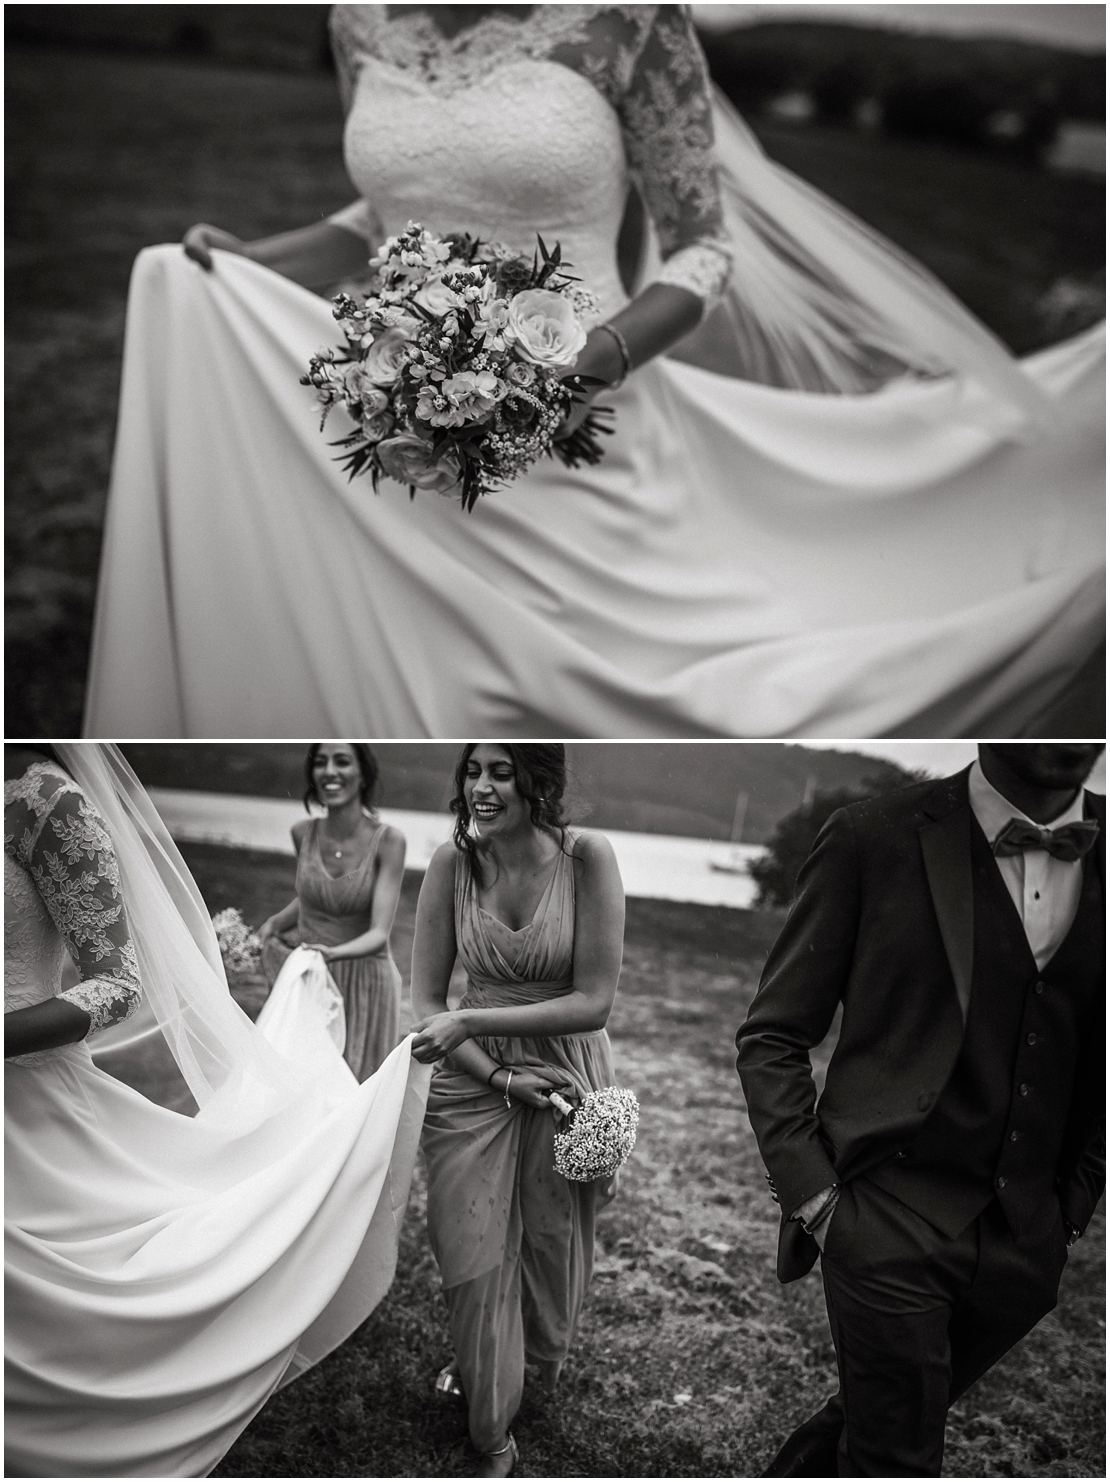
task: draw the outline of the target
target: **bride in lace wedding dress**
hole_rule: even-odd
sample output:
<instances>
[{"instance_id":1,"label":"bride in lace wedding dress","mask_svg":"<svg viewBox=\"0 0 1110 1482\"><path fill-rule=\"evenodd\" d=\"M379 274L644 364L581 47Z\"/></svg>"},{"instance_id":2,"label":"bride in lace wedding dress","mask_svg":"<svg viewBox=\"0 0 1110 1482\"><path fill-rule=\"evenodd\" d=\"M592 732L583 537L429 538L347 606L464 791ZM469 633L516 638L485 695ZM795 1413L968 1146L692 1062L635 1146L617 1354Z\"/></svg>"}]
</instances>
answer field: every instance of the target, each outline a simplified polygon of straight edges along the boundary
<instances>
[{"instance_id":1,"label":"bride in lace wedding dress","mask_svg":"<svg viewBox=\"0 0 1110 1482\"><path fill-rule=\"evenodd\" d=\"M408 1039L360 1086L318 1024L319 1012L305 995L299 1025L287 1014L280 1033L270 1038L253 1026L228 993L212 927L196 886L136 778L113 747L57 746L64 763L7 756L5 788L5 1198L6 1476L206 1476L272 1393L323 1358L366 1318L389 1289L426 1101L429 1071L411 1059ZM199 1109L193 1117L157 1105L100 1067L139 1045L168 1048ZM79 967L81 982L59 993L67 949ZM306 972L326 977L318 953L302 952Z\"/></svg>"},{"instance_id":2,"label":"bride in lace wedding dress","mask_svg":"<svg viewBox=\"0 0 1110 1482\"><path fill-rule=\"evenodd\" d=\"M251 244L209 226L139 256L131 288L121 406L89 688L87 733L105 736L297 735L566 737L1019 735L1031 728L1097 646L1102 629L1101 331L1018 362L929 275L828 200L770 162L710 86L689 19L681 6L335 6L331 28L347 112L344 153L360 199L328 221ZM556 243L601 305L580 361L616 418L601 464L571 471L550 458L467 514L449 499L344 477L299 378L313 352L339 338L327 301L311 291L363 271L369 251L412 219L439 233L464 230L531 255L538 234Z\"/></svg>"}]
</instances>

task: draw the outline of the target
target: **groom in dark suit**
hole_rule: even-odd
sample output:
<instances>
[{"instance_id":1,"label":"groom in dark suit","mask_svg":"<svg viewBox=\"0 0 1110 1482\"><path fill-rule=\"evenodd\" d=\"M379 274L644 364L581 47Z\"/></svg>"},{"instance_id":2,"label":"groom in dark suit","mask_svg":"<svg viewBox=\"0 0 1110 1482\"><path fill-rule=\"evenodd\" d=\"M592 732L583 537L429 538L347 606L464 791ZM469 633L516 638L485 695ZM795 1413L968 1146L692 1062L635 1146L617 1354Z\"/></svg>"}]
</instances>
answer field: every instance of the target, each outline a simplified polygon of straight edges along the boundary
<instances>
[{"instance_id":1,"label":"groom in dark suit","mask_svg":"<svg viewBox=\"0 0 1110 1482\"><path fill-rule=\"evenodd\" d=\"M948 1406L1054 1307L1068 1247L1086 1228L1104 1183L1104 936L1105 800L1082 789L1101 745L984 742L970 771L841 809L825 825L799 877L793 905L738 1038L738 1067L759 1147L782 1209L777 1276L786 1283L809 1272L821 1251L826 1302L838 1363L840 1392L788 1439L765 1476L938 1476ZM828 1031L839 1003L843 1022L819 1102L809 1056Z\"/></svg>"}]
</instances>

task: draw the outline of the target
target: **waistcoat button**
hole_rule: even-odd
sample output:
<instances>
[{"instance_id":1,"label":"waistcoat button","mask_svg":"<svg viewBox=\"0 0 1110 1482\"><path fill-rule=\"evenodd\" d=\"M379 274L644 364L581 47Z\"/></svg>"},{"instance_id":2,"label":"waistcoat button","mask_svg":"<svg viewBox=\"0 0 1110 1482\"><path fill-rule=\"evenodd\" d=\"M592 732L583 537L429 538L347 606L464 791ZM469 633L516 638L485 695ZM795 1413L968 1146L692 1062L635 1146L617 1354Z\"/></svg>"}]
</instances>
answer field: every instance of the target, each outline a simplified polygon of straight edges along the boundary
<instances>
[{"instance_id":1,"label":"waistcoat button","mask_svg":"<svg viewBox=\"0 0 1110 1482\"><path fill-rule=\"evenodd\" d=\"M1015 1142L1019 1139L1019 1134L1017 1130L1012 1130L1009 1135L1009 1142Z\"/></svg>"},{"instance_id":2,"label":"waistcoat button","mask_svg":"<svg viewBox=\"0 0 1110 1482\"><path fill-rule=\"evenodd\" d=\"M997 1186L1001 1189L1005 1187L1007 1181L1004 1176L999 1176L997 1179Z\"/></svg>"},{"instance_id":3,"label":"waistcoat button","mask_svg":"<svg viewBox=\"0 0 1110 1482\"><path fill-rule=\"evenodd\" d=\"M1037 995L1043 994L1046 986L1043 981L1038 980L1034 985L1034 990Z\"/></svg>"},{"instance_id":4,"label":"waistcoat button","mask_svg":"<svg viewBox=\"0 0 1110 1482\"><path fill-rule=\"evenodd\" d=\"M1022 1083L1019 1087L1019 1094L1023 1097L1027 1095L1031 1087L1025 1083Z\"/></svg>"},{"instance_id":5,"label":"waistcoat button","mask_svg":"<svg viewBox=\"0 0 1110 1482\"><path fill-rule=\"evenodd\" d=\"M1030 1032L1027 1037L1027 1042L1030 1046L1034 1046L1038 1040L1038 1035L1034 1032Z\"/></svg>"}]
</instances>

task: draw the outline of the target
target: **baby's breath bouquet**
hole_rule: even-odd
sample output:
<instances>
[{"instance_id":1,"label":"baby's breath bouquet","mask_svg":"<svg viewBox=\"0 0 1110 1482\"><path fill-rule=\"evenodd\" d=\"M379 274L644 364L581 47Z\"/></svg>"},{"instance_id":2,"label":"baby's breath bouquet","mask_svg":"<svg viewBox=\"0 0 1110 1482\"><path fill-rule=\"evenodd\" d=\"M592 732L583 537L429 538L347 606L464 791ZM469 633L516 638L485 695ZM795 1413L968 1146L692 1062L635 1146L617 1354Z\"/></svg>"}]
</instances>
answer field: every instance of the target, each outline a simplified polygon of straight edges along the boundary
<instances>
[{"instance_id":1,"label":"baby's breath bouquet","mask_svg":"<svg viewBox=\"0 0 1110 1482\"><path fill-rule=\"evenodd\" d=\"M586 341L586 324L597 315L596 299L568 275L557 244L550 252L541 239L533 261L463 234L441 238L411 222L402 234L388 239L370 263L372 275L362 302L343 292L333 300L333 312L347 341L342 349L325 349L313 357L301 383L315 388L322 410L321 429L333 407L343 405L357 429L334 444L346 450L340 459L351 478L367 470L376 489L382 476L417 489L458 496L467 511L486 493L513 480L544 455L554 453L570 466L600 461L603 412L591 411L572 435L555 443L554 434L592 380L567 375Z\"/></svg>"},{"instance_id":2,"label":"baby's breath bouquet","mask_svg":"<svg viewBox=\"0 0 1110 1482\"><path fill-rule=\"evenodd\" d=\"M638 1100L631 1091L613 1086L589 1093L576 1109L556 1092L551 1093L549 1100L569 1121L569 1128L554 1135L555 1170L571 1181L588 1182L613 1175L631 1154L635 1146L639 1114Z\"/></svg>"},{"instance_id":3,"label":"baby's breath bouquet","mask_svg":"<svg viewBox=\"0 0 1110 1482\"><path fill-rule=\"evenodd\" d=\"M230 907L213 915L212 922L228 978L254 975L260 970L262 946L260 937L248 925L237 908Z\"/></svg>"}]
</instances>

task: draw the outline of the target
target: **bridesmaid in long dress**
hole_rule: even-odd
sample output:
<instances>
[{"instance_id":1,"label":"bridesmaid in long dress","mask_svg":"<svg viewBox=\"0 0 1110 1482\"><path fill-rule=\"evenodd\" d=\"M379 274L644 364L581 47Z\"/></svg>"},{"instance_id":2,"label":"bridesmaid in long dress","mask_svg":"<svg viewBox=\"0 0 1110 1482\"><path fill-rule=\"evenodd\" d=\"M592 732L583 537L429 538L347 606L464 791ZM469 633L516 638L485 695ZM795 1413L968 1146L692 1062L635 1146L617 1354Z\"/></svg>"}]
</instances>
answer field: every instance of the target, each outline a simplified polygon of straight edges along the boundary
<instances>
[{"instance_id":1,"label":"bridesmaid in long dress","mask_svg":"<svg viewBox=\"0 0 1110 1482\"><path fill-rule=\"evenodd\" d=\"M369 1079L399 1042L401 976L390 953L389 939L404 874L405 839L397 829L381 823L371 805L379 771L372 750L362 743L328 742L310 745L305 759L305 807L314 802L326 807L327 817L304 820L291 830L297 851L296 898L262 925L263 966L272 985L292 947L301 944L321 951L343 999L346 1018L345 1060L360 1082Z\"/></svg>"},{"instance_id":2,"label":"bridesmaid in long dress","mask_svg":"<svg viewBox=\"0 0 1110 1482\"><path fill-rule=\"evenodd\" d=\"M568 829L561 818L566 766L561 744L465 746L455 774L455 839L435 853L420 894L413 957L413 1003L420 1016L412 1053L423 1061L436 1061L423 1136L428 1172L428 1229L443 1281L456 1360L440 1377L438 1388L466 1394L471 1439L482 1457L477 1476L508 1476L517 1457L509 1426L520 1404L526 1361L538 1364L543 1388L553 1392L576 1329L592 1270L595 1214L614 1194L613 1179L573 1184L554 1171L555 1115L547 1095L554 1088L573 1099L614 1083L606 1024L615 995L622 955L624 896L612 848L601 834ZM458 1009L447 1011L448 984L457 955L467 971L467 989Z\"/></svg>"}]
</instances>

